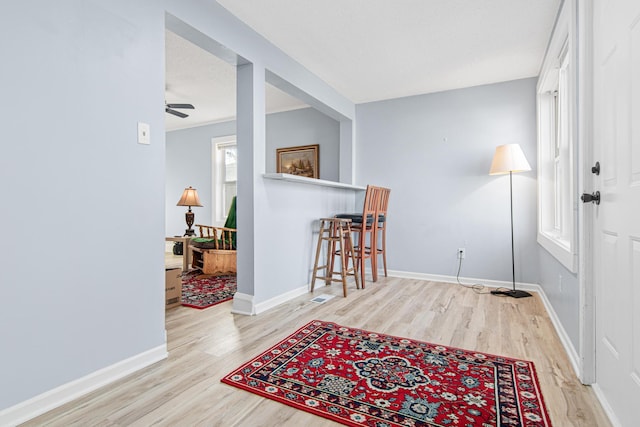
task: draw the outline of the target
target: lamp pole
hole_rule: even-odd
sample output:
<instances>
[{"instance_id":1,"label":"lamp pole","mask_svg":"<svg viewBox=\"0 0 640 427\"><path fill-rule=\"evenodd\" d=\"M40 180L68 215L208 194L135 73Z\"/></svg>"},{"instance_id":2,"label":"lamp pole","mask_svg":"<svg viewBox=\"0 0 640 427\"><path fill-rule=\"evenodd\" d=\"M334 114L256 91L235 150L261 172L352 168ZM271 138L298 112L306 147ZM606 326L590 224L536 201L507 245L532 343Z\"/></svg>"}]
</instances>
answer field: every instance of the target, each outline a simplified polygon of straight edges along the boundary
<instances>
[{"instance_id":1,"label":"lamp pole","mask_svg":"<svg viewBox=\"0 0 640 427\"><path fill-rule=\"evenodd\" d=\"M515 278L515 260L514 229L513 206L513 172L520 172L532 170L518 144L506 144L497 146L489 173L491 175L497 175L509 173L510 197L511 242L512 268L512 290L497 289L490 292L495 295L504 295L519 298L531 296L528 292L516 289Z\"/></svg>"},{"instance_id":2,"label":"lamp pole","mask_svg":"<svg viewBox=\"0 0 640 427\"><path fill-rule=\"evenodd\" d=\"M513 209L513 190L512 177L513 171L511 170L509 171L510 183L510 208L511 230L511 242L512 264L512 290L508 291L493 291L492 293L502 294L510 296L515 298L519 298L532 296L530 293L525 291L516 289L515 280L515 261L514 238L514 232Z\"/></svg>"},{"instance_id":3,"label":"lamp pole","mask_svg":"<svg viewBox=\"0 0 640 427\"><path fill-rule=\"evenodd\" d=\"M513 172L509 170L510 184L510 208L511 230L511 241L512 263L512 289L514 293L516 291L515 282L515 263L514 240L514 234L513 207L512 176Z\"/></svg>"}]
</instances>

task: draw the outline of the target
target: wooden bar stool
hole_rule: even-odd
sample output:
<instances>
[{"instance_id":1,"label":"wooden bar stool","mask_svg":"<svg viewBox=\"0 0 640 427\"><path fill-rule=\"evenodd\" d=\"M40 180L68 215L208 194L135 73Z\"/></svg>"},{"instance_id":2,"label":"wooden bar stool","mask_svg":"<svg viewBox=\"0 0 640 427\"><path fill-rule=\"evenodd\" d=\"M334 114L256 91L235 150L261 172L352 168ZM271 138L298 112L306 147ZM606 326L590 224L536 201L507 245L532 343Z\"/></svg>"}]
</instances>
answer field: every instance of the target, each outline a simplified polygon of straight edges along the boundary
<instances>
[{"instance_id":1,"label":"wooden bar stool","mask_svg":"<svg viewBox=\"0 0 640 427\"><path fill-rule=\"evenodd\" d=\"M347 296L347 276L354 276L356 284L356 288L360 289L360 284L356 268L356 262L353 249L353 244L351 236L351 220L338 218L320 218L320 226L311 286L311 291L313 292L316 279L324 279L327 286L333 281L342 282L344 298ZM319 266L319 260L322 249L322 242L327 241L327 251L326 264ZM335 256L340 256L340 271L334 271ZM324 276L318 275L318 270L325 270ZM350 258L352 263L351 269L348 267L349 263ZM341 275L339 279L333 277L337 274Z\"/></svg>"},{"instance_id":2,"label":"wooden bar stool","mask_svg":"<svg viewBox=\"0 0 640 427\"><path fill-rule=\"evenodd\" d=\"M374 261L375 267L372 269L375 271L374 280L375 282L377 280L378 260L378 256L382 256L383 260L384 274L386 278L387 276L386 245L386 233L387 217L389 197L391 190L388 188L380 187L376 187L379 194L375 213L375 217L377 220L375 251Z\"/></svg>"},{"instance_id":3,"label":"wooden bar stool","mask_svg":"<svg viewBox=\"0 0 640 427\"><path fill-rule=\"evenodd\" d=\"M354 251L358 264L358 271L360 275L360 279L363 290L365 287L365 262L368 257L370 260L372 271L372 280L377 281L377 273L375 270L375 256L377 253L376 243L377 228L378 222L374 220L376 209L378 205L379 195L378 187L368 185L366 190L362 213L355 213L337 214L335 218L348 219L352 220L352 231L357 234L357 238L354 239L355 243Z\"/></svg>"}]
</instances>

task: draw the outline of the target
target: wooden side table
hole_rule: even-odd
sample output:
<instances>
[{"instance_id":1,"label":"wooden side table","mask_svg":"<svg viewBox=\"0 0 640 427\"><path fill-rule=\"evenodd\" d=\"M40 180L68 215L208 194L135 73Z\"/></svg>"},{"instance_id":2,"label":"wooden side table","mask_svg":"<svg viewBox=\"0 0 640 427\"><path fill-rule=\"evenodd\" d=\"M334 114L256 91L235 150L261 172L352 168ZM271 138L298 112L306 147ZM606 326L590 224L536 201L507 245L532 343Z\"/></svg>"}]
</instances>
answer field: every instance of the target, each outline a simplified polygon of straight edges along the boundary
<instances>
[{"instance_id":1,"label":"wooden side table","mask_svg":"<svg viewBox=\"0 0 640 427\"><path fill-rule=\"evenodd\" d=\"M183 271L188 271L191 264L192 256L192 252L189 246L190 245L190 241L194 236L175 236L173 237L166 237L165 239L166 241L179 242L183 242Z\"/></svg>"}]
</instances>

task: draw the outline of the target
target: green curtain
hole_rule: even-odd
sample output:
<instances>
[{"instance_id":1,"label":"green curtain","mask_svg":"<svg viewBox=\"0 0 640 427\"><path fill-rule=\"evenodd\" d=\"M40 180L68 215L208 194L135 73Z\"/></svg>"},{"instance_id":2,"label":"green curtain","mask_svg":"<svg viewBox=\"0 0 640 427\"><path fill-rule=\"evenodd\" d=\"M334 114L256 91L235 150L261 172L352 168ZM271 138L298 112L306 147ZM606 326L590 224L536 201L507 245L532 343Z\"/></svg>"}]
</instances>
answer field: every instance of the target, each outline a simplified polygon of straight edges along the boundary
<instances>
[{"instance_id":1,"label":"green curtain","mask_svg":"<svg viewBox=\"0 0 640 427\"><path fill-rule=\"evenodd\" d=\"M234 196L231 203L226 222L223 227L236 229L236 196ZM236 234L234 231L232 234L232 242L233 248L236 248Z\"/></svg>"}]
</instances>

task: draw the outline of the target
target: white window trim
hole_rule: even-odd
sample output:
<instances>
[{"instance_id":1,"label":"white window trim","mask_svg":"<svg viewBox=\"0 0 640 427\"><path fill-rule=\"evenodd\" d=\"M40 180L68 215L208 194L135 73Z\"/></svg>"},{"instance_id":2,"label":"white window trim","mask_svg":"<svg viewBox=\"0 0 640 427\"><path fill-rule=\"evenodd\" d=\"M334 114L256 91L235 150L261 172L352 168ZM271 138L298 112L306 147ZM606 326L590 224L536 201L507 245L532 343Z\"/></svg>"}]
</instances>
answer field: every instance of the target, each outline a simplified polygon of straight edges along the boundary
<instances>
[{"instance_id":1,"label":"white window trim","mask_svg":"<svg viewBox=\"0 0 640 427\"><path fill-rule=\"evenodd\" d=\"M212 209L212 223L216 226L223 226L226 220L226 213L223 208L223 193L222 188L224 181L222 174L222 168L220 166L224 160L221 158L219 148L223 146L236 145L237 139L236 135L230 135L228 136L212 138L212 194L212 199L214 202L214 209Z\"/></svg>"},{"instance_id":2,"label":"white window trim","mask_svg":"<svg viewBox=\"0 0 640 427\"><path fill-rule=\"evenodd\" d=\"M537 242L571 272L577 272L578 262L577 223L577 194L575 178L576 162L576 123L577 112L576 103L576 79L577 60L574 41L575 27L572 22L570 2L565 2L560 12L542 68L537 89L538 153L538 227ZM568 97L567 128L569 145L567 153L568 171L564 174L566 181L559 199L566 203L561 227L556 222L555 194L552 165L553 153L549 143L556 139L550 135L555 131L554 119L550 117L556 113L553 104L553 96L551 88L557 87L558 77L562 59L568 57L568 82L567 93Z\"/></svg>"}]
</instances>

